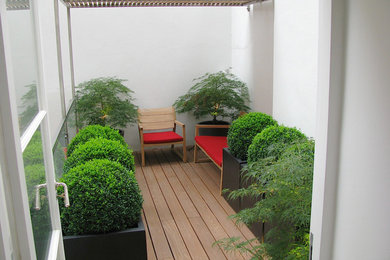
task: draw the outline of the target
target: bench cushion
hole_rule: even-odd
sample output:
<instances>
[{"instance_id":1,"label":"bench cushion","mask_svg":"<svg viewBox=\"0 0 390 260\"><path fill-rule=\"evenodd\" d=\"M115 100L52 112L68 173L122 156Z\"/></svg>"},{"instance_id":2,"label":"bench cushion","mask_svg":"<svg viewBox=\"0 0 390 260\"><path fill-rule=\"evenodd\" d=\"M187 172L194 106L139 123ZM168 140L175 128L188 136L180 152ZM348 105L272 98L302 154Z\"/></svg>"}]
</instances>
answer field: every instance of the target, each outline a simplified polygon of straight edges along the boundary
<instances>
[{"instance_id":1,"label":"bench cushion","mask_svg":"<svg viewBox=\"0 0 390 260\"><path fill-rule=\"evenodd\" d=\"M183 141L183 137L172 131L169 131L165 132L145 133L143 134L144 142L145 144L149 144L166 143Z\"/></svg>"},{"instance_id":2,"label":"bench cushion","mask_svg":"<svg viewBox=\"0 0 390 260\"><path fill-rule=\"evenodd\" d=\"M196 136L195 138L195 142L203 149L214 162L220 166L222 166L222 160L223 148L228 147L227 142L227 137L223 136Z\"/></svg>"}]
</instances>

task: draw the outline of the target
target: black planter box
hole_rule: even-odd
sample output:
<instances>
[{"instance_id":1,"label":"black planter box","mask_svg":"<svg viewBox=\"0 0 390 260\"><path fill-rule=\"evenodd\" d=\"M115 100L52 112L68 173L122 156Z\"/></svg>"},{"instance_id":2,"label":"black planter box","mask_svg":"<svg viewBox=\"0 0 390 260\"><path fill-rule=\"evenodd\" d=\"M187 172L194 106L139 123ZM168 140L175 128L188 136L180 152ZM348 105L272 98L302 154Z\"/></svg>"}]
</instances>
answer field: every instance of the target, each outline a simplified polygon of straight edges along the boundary
<instances>
[{"instance_id":1,"label":"black planter box","mask_svg":"<svg viewBox=\"0 0 390 260\"><path fill-rule=\"evenodd\" d=\"M245 187L245 188L249 186L253 182L247 181L243 181L241 177L242 176L241 171L247 164L247 162L237 158L231 154L229 148L223 148L223 181L222 188L225 189L234 190ZM257 200L255 199L246 197L241 199L233 200L228 199L229 193L224 193L223 195L225 199L233 209L237 212L243 209L252 208ZM264 232L263 223L255 223L248 227L256 237L262 239Z\"/></svg>"},{"instance_id":2,"label":"black planter box","mask_svg":"<svg viewBox=\"0 0 390 260\"><path fill-rule=\"evenodd\" d=\"M122 231L104 234L72 236L65 236L63 240L64 244L65 254L67 260L100 260L113 259L117 260L126 259L135 259L140 260L147 259L145 228L142 220L140 220L137 227Z\"/></svg>"},{"instance_id":3,"label":"black planter box","mask_svg":"<svg viewBox=\"0 0 390 260\"><path fill-rule=\"evenodd\" d=\"M237 158L231 154L229 148L223 148L223 173L222 188L224 189L235 190L241 188L241 169L246 165L246 161ZM228 199L229 193L222 193L225 199L233 209L237 212L241 210L241 202L239 199L233 200Z\"/></svg>"},{"instance_id":4,"label":"black planter box","mask_svg":"<svg viewBox=\"0 0 390 260\"><path fill-rule=\"evenodd\" d=\"M227 136L228 130L228 128L200 128L199 131L199 135L204 136ZM203 121L198 123L198 124L203 125L229 125L230 123L225 121L221 121L217 120L218 121Z\"/></svg>"},{"instance_id":5,"label":"black planter box","mask_svg":"<svg viewBox=\"0 0 390 260\"><path fill-rule=\"evenodd\" d=\"M261 239L263 239L264 234L264 224L262 223L255 223L250 226L249 227L249 228L255 236ZM256 198L258 199L247 197L245 197L241 199L241 210L243 209L250 208L254 207L255 203L262 198ZM252 184L253 182L252 180L248 180L246 181L242 181L241 186L242 187L246 188Z\"/></svg>"}]
</instances>

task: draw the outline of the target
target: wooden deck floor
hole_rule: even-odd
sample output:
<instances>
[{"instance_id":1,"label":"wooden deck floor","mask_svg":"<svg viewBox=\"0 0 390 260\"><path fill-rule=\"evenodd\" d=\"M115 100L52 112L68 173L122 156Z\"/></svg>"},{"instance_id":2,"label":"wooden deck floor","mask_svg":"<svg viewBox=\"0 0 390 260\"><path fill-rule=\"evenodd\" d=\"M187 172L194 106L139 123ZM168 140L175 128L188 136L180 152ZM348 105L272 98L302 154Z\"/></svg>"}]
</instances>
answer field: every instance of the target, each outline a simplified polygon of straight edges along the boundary
<instances>
[{"instance_id":1,"label":"wooden deck floor","mask_svg":"<svg viewBox=\"0 0 390 260\"><path fill-rule=\"evenodd\" d=\"M191 162L184 163L169 149L155 149L146 151L146 166L141 168L139 154L136 157L136 176L144 198L143 211L144 222L147 229L147 241L148 259L250 259L250 255L227 253L212 244L216 240L229 237L238 236L248 239L255 238L247 226L237 226L227 217L235 213L219 193L220 170L211 163L192 163L192 153L188 154Z\"/></svg>"}]
</instances>

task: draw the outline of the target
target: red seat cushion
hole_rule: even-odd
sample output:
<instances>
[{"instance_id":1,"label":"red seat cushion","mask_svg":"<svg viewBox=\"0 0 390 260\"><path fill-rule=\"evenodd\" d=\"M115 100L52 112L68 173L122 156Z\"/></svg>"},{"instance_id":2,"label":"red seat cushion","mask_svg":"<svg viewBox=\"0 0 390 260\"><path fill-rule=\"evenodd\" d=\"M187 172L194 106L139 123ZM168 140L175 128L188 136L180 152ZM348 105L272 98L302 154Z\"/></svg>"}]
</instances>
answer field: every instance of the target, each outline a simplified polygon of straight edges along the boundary
<instances>
[{"instance_id":1,"label":"red seat cushion","mask_svg":"<svg viewBox=\"0 0 390 260\"><path fill-rule=\"evenodd\" d=\"M166 143L183 141L183 138L179 135L176 133L172 131L168 131L166 132L162 132L148 133L144 133L143 136L145 145L146 144Z\"/></svg>"},{"instance_id":2,"label":"red seat cushion","mask_svg":"<svg viewBox=\"0 0 390 260\"><path fill-rule=\"evenodd\" d=\"M220 166L222 166L223 148L228 147L227 142L227 137L223 136L196 136L195 138L195 142L211 157L214 162Z\"/></svg>"}]
</instances>

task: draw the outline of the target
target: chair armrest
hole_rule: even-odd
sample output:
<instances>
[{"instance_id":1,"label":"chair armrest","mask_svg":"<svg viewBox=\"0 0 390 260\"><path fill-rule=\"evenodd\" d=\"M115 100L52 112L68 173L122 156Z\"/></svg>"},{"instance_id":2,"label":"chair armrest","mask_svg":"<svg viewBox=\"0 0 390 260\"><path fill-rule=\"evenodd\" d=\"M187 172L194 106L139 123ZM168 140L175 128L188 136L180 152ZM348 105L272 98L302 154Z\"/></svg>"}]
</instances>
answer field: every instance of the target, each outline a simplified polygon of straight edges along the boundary
<instances>
[{"instance_id":1,"label":"chair armrest","mask_svg":"<svg viewBox=\"0 0 390 260\"><path fill-rule=\"evenodd\" d=\"M229 125L210 125L202 124L199 124L195 125L195 136L198 136L199 134L199 129L202 128L228 128L231 126Z\"/></svg>"},{"instance_id":2,"label":"chair armrest","mask_svg":"<svg viewBox=\"0 0 390 260\"><path fill-rule=\"evenodd\" d=\"M180 125L181 127L185 127L185 125L181 122L176 120L174 121L176 125Z\"/></svg>"}]
</instances>

